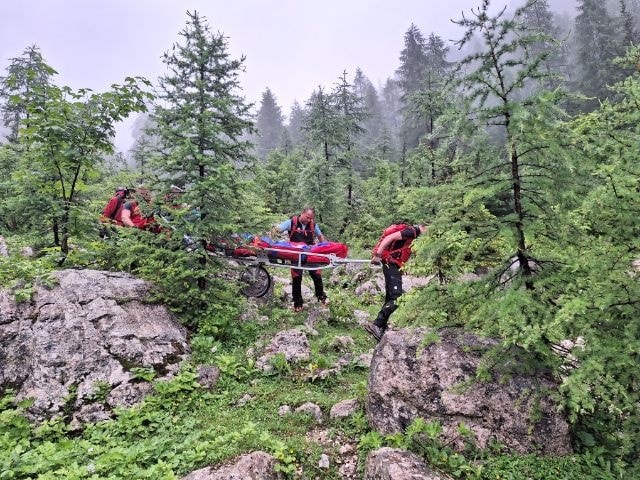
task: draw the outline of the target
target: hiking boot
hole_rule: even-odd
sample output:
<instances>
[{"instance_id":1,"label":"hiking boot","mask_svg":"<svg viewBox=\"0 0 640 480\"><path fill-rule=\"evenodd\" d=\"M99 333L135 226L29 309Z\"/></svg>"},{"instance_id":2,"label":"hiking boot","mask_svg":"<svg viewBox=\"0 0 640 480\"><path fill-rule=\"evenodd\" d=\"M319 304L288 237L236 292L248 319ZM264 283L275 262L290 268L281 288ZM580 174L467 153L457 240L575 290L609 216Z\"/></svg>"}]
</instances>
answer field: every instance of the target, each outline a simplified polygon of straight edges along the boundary
<instances>
[{"instance_id":1,"label":"hiking boot","mask_svg":"<svg viewBox=\"0 0 640 480\"><path fill-rule=\"evenodd\" d=\"M386 330L386 329L370 323L366 323L363 328L379 342L384 334Z\"/></svg>"}]
</instances>

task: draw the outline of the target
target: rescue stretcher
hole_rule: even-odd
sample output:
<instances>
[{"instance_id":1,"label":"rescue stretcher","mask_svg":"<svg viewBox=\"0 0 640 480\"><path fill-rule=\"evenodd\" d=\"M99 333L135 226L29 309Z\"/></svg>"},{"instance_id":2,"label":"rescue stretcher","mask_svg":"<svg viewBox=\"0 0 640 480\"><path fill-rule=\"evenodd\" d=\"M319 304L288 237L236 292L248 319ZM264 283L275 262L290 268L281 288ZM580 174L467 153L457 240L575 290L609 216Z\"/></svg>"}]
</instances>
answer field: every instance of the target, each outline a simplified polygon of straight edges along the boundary
<instances>
[{"instance_id":1,"label":"rescue stretcher","mask_svg":"<svg viewBox=\"0 0 640 480\"><path fill-rule=\"evenodd\" d=\"M306 270L315 270L332 269L340 265L351 263L370 263L370 260L353 259L347 258L348 250L347 245L336 242L324 242L314 245L308 245L304 243L275 241L267 237L253 237L250 243L242 245L235 245L231 242L214 242L206 250L211 255L222 256L246 267L240 276L241 292L246 296L256 298L264 296L270 289L272 282L272 277L266 267Z\"/></svg>"}]
</instances>

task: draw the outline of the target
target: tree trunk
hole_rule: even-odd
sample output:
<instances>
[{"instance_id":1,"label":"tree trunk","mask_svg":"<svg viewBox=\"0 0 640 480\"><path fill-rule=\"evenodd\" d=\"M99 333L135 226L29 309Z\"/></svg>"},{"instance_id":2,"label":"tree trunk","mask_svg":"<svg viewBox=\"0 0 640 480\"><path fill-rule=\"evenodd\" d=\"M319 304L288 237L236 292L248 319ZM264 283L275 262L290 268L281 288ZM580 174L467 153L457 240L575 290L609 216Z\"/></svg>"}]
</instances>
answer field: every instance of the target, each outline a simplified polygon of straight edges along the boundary
<instances>
[{"instance_id":1,"label":"tree trunk","mask_svg":"<svg viewBox=\"0 0 640 480\"><path fill-rule=\"evenodd\" d=\"M59 227L58 223L57 218L54 218L52 227L53 235L54 245L59 246L60 246L60 240Z\"/></svg>"}]
</instances>

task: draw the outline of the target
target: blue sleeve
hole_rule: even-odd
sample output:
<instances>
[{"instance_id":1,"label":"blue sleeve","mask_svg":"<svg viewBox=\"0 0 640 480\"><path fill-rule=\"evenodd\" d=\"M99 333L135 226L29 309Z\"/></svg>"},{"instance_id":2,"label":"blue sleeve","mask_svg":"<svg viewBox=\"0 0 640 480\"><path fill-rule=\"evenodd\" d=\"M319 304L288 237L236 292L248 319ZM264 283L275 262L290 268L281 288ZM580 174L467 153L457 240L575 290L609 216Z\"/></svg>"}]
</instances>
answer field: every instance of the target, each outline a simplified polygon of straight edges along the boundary
<instances>
[{"instance_id":1,"label":"blue sleeve","mask_svg":"<svg viewBox=\"0 0 640 480\"><path fill-rule=\"evenodd\" d=\"M322 235L322 233L318 225L319 224L315 224L315 226L314 233L316 237L318 237Z\"/></svg>"},{"instance_id":2,"label":"blue sleeve","mask_svg":"<svg viewBox=\"0 0 640 480\"><path fill-rule=\"evenodd\" d=\"M278 228L280 232L290 231L291 229L291 219L289 219L279 224Z\"/></svg>"}]
</instances>

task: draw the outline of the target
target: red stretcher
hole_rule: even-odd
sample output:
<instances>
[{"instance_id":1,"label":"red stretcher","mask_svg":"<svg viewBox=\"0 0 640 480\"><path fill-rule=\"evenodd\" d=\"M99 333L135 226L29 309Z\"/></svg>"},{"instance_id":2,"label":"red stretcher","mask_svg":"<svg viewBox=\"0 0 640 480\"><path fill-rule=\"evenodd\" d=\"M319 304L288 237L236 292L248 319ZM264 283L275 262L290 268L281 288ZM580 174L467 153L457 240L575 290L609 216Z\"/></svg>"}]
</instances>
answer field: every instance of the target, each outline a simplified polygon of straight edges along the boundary
<instances>
[{"instance_id":1,"label":"red stretcher","mask_svg":"<svg viewBox=\"0 0 640 480\"><path fill-rule=\"evenodd\" d=\"M253 239L252 244L234 248L229 255L239 260L254 260L258 263L266 263L311 270L336 267L340 259L346 259L348 252L348 246L337 242L323 242L313 245L297 242L275 242L267 237Z\"/></svg>"},{"instance_id":2,"label":"red stretcher","mask_svg":"<svg viewBox=\"0 0 640 480\"><path fill-rule=\"evenodd\" d=\"M233 241L226 243L216 243L215 248L206 248L211 255L222 255L248 267L241 275L240 279L243 284L241 291L247 296L256 298L265 295L273 282L271 276L265 267L269 266L305 270L313 270L330 269L346 263L370 263L371 260L347 259L348 249L347 245L336 242L323 242L315 245L293 242L277 242L267 237L255 237L248 243L240 246L234 245Z\"/></svg>"}]
</instances>

